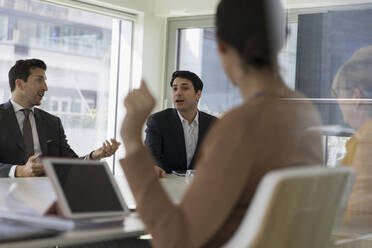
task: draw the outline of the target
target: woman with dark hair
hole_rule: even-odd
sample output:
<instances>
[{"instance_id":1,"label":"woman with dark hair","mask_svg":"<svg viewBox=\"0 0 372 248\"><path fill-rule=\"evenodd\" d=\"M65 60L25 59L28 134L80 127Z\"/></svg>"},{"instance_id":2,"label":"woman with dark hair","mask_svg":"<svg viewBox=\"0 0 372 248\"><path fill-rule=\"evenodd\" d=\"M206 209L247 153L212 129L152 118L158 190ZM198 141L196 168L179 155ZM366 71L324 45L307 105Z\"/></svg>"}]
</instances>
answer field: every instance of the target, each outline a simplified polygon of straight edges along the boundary
<instances>
[{"instance_id":1,"label":"woman with dark hair","mask_svg":"<svg viewBox=\"0 0 372 248\"><path fill-rule=\"evenodd\" d=\"M221 0L217 13L217 34L218 50L224 69L234 85L238 87L244 100L243 104L225 114L221 121L213 126L203 143L196 166L196 173L192 182L181 203L177 206L171 202L162 188L152 166L154 162L149 151L143 144L141 135L143 124L156 103L143 81L139 89L131 91L125 101L127 113L122 125L121 133L126 149L126 157L120 161L137 203L137 210L153 238L151 242L154 247L219 247L231 237L239 225L250 203L260 179L271 169L322 163L321 141L318 135L307 135L309 126L319 125L319 118L313 106L306 101L294 101L302 96L287 88L279 75L276 58L281 43L277 34L284 32L284 25L279 28L273 28L270 23L284 23L283 15L265 8L265 4L278 10L279 1Z\"/></svg>"}]
</instances>

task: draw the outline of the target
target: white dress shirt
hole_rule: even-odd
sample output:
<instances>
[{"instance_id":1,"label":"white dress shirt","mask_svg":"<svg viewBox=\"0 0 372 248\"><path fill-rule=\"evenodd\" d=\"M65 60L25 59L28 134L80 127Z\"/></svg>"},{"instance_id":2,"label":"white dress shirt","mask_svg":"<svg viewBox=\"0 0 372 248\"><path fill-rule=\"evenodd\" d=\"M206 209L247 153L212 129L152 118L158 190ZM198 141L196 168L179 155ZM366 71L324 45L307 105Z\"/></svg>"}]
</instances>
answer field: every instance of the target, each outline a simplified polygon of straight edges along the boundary
<instances>
[{"instance_id":1,"label":"white dress shirt","mask_svg":"<svg viewBox=\"0 0 372 248\"><path fill-rule=\"evenodd\" d=\"M178 114L181 121L184 133L185 145L186 149L187 167L188 169L195 152L198 140L199 127L198 118L199 114L198 111L194 119L190 125L187 120L183 118L181 114L177 111Z\"/></svg>"},{"instance_id":2,"label":"white dress shirt","mask_svg":"<svg viewBox=\"0 0 372 248\"><path fill-rule=\"evenodd\" d=\"M29 119L32 131L33 138L34 150L35 154L40 153L41 153L41 151L39 139L35 120L34 113L34 106L30 109L32 110L29 116ZM17 119L18 125L23 136L23 124L25 117L24 113L21 110L25 108L12 100L10 100L14 110ZM15 177L15 172L16 166L12 166L9 172L9 177Z\"/></svg>"}]
</instances>

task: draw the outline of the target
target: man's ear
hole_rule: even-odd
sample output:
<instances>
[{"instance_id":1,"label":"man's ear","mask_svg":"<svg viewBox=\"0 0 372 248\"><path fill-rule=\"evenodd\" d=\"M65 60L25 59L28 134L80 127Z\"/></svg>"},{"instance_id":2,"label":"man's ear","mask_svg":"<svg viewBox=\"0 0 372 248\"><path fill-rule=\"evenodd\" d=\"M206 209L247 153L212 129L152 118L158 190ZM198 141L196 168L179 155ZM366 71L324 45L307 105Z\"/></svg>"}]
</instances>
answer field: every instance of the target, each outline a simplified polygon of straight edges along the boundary
<instances>
[{"instance_id":1,"label":"man's ear","mask_svg":"<svg viewBox=\"0 0 372 248\"><path fill-rule=\"evenodd\" d=\"M226 52L228 49L228 44L224 41L220 39L217 38L217 45L218 51L222 54L226 53Z\"/></svg>"},{"instance_id":2,"label":"man's ear","mask_svg":"<svg viewBox=\"0 0 372 248\"><path fill-rule=\"evenodd\" d=\"M16 79L15 84L15 88L18 88L23 90L23 86L24 82L22 79Z\"/></svg>"},{"instance_id":3,"label":"man's ear","mask_svg":"<svg viewBox=\"0 0 372 248\"><path fill-rule=\"evenodd\" d=\"M196 93L197 102L198 100L199 102L199 100L201 96L202 91L200 90L199 89Z\"/></svg>"}]
</instances>

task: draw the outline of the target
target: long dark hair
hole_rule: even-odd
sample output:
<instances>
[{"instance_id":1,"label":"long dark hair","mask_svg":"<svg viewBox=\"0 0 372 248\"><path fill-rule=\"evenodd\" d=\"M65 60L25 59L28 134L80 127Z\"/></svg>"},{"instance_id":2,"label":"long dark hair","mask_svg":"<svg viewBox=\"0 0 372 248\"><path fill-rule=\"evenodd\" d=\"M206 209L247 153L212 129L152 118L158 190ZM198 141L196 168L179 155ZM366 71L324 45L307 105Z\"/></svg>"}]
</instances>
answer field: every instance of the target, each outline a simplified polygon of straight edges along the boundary
<instances>
[{"instance_id":1,"label":"long dark hair","mask_svg":"<svg viewBox=\"0 0 372 248\"><path fill-rule=\"evenodd\" d=\"M280 25L275 26L273 22L281 19L284 16L279 12L283 10L278 0L221 0L217 9L216 21L217 31L217 37L230 45L237 50L246 65L256 67L254 68L273 67L276 63L276 58L279 50L278 45L278 34L282 31L285 33L285 24L283 30L277 30Z\"/></svg>"}]
</instances>

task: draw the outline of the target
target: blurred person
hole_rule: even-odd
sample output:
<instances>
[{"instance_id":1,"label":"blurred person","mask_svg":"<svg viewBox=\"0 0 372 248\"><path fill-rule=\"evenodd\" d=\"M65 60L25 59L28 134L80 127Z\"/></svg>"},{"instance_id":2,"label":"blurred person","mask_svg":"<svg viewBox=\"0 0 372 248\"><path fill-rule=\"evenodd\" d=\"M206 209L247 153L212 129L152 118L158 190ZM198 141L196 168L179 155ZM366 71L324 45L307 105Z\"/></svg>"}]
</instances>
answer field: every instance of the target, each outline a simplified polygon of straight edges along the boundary
<instances>
[{"instance_id":1,"label":"blurred person","mask_svg":"<svg viewBox=\"0 0 372 248\"><path fill-rule=\"evenodd\" d=\"M149 147L156 161L155 170L159 177L164 177L166 173L170 173L173 171L185 171L189 169L193 169L196 156L199 147L209 127L217 118L204 112L198 110L198 103L202 93L203 83L196 74L189 71L174 71L170 84L172 88L172 97L174 105L174 109L170 108L151 115L148 119L147 123L145 144Z\"/></svg>"},{"instance_id":2,"label":"blurred person","mask_svg":"<svg viewBox=\"0 0 372 248\"><path fill-rule=\"evenodd\" d=\"M360 49L354 53L350 59L339 69L335 77L332 88L332 94L339 99L338 102L345 122L351 126L356 132L346 143L346 154L340 164L352 167L356 173L356 177L345 214L340 236L352 237L372 233L372 135L372 46L368 46Z\"/></svg>"},{"instance_id":3,"label":"blurred person","mask_svg":"<svg viewBox=\"0 0 372 248\"><path fill-rule=\"evenodd\" d=\"M153 169L154 160L149 149L142 142L142 128L155 103L154 99L148 89L145 82L141 82L141 87L129 93L125 100L127 112L122 125L121 133L126 150L126 157L120 161L137 204L137 210L146 226L146 230L152 235L152 246L157 247L219 247L229 240L239 225L250 204L258 184L263 176L271 170L280 168L318 164L322 163L322 148L320 135L308 135L307 128L320 125L320 118L313 105L304 99L295 101L303 96L288 89L283 82L280 76L277 63L277 55L283 43L278 34L285 30L285 17L279 1L222 0L219 4L216 17L218 52L223 66L232 83L238 87L244 100L242 104L228 112L212 127L203 143L195 165L196 173L192 182L179 205L173 204L164 191ZM270 27L268 23L272 25L282 23L277 27Z\"/></svg>"},{"instance_id":4,"label":"blurred person","mask_svg":"<svg viewBox=\"0 0 372 248\"><path fill-rule=\"evenodd\" d=\"M46 65L42 60L36 59L27 59L25 60L18 60L14 66L9 70L9 82L11 93L11 99L7 102L0 105L0 177L31 177L44 175L44 170L39 158L42 156L65 157L78 157L68 144L60 118L50 114L34 106L40 106L43 97L48 89L46 82L47 78L45 73L47 69ZM101 147L82 158L86 159L99 159L113 155L121 144L114 139L109 141L105 141Z\"/></svg>"}]
</instances>

